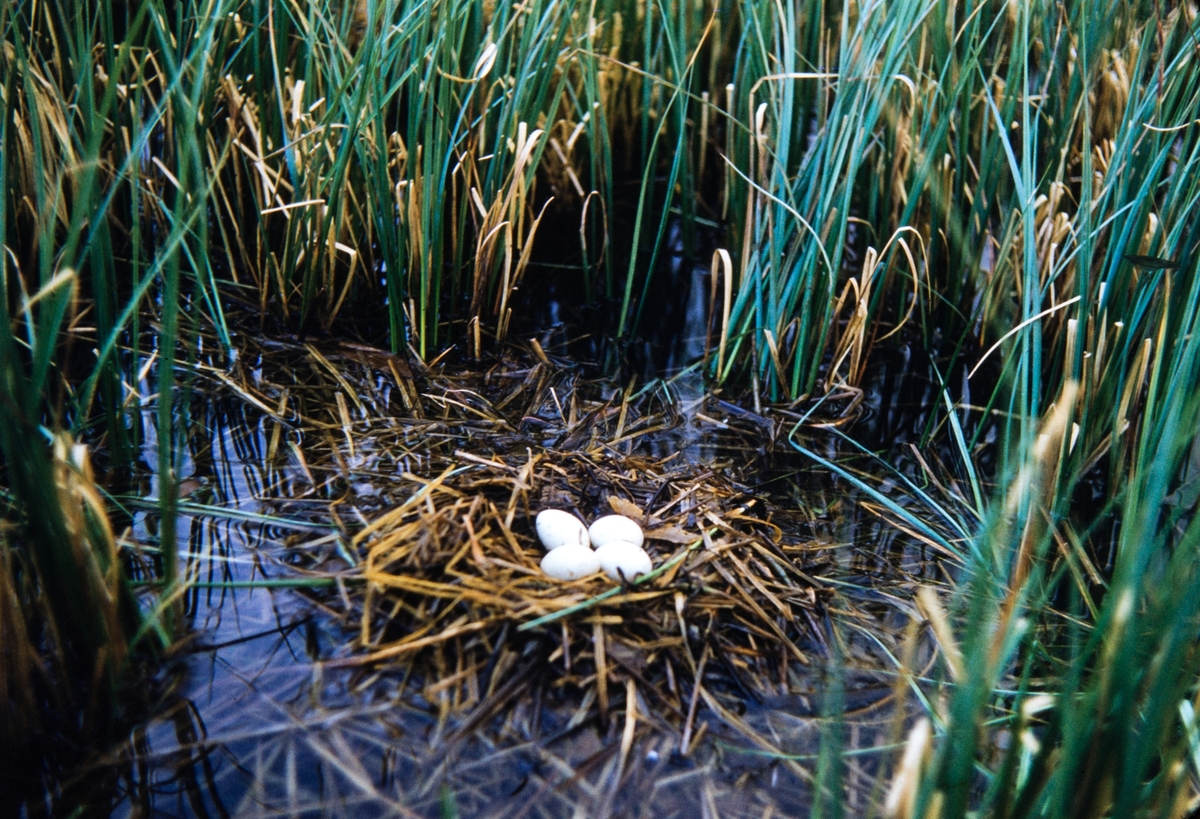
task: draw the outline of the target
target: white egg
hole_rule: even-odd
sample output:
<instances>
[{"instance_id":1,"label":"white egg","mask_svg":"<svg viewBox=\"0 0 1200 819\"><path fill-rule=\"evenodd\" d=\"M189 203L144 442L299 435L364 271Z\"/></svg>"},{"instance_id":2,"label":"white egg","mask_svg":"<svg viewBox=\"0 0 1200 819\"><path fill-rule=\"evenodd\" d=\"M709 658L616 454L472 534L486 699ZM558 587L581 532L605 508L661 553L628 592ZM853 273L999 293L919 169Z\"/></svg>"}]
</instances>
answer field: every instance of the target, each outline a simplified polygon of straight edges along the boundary
<instances>
[{"instance_id":1,"label":"white egg","mask_svg":"<svg viewBox=\"0 0 1200 819\"><path fill-rule=\"evenodd\" d=\"M600 567L611 580L618 581L623 579L630 582L639 575L650 573L653 567L651 558L639 545L621 541L612 541L597 549L595 553Z\"/></svg>"},{"instance_id":2,"label":"white egg","mask_svg":"<svg viewBox=\"0 0 1200 819\"><path fill-rule=\"evenodd\" d=\"M628 517L614 514L602 517L593 522L588 531L592 546L597 549L608 543L618 541L632 544L641 548L644 541L643 531L637 522Z\"/></svg>"},{"instance_id":3,"label":"white egg","mask_svg":"<svg viewBox=\"0 0 1200 819\"><path fill-rule=\"evenodd\" d=\"M549 551L543 558L540 565L543 572L554 579L565 581L576 580L590 575L600 570L600 563L595 552L586 546L578 544L567 544Z\"/></svg>"},{"instance_id":4,"label":"white egg","mask_svg":"<svg viewBox=\"0 0 1200 819\"><path fill-rule=\"evenodd\" d=\"M535 526L540 541L548 551L568 544L590 546L588 532L583 522L573 515L565 511L556 509L548 509L540 512L537 516Z\"/></svg>"}]
</instances>

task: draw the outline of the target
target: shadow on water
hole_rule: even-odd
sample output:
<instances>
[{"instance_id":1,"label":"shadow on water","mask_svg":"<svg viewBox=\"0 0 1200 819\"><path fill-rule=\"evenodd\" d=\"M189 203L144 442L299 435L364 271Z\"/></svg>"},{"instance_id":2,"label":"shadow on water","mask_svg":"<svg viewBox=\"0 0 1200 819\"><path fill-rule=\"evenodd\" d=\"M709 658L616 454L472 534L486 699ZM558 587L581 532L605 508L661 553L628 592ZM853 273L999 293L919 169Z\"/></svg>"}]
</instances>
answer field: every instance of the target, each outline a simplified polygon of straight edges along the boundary
<instances>
[{"instance_id":1,"label":"shadow on water","mask_svg":"<svg viewBox=\"0 0 1200 819\"><path fill-rule=\"evenodd\" d=\"M626 339L615 339L624 297L623 264L616 268L612 282L606 282L601 268L586 278L580 265L544 264L532 263L525 282L518 288L512 335L523 338L536 337L544 349L569 361L585 364L590 371L624 382L633 377L641 381L675 376L702 360L710 318L710 273L707 260L720 240L716 231L706 231L699 238L695 257L685 252L683 225L678 218L671 219L664 237L664 250L644 295L638 290L631 291L629 323L632 329ZM570 259L578 251L563 245L556 247L553 257ZM552 224L547 230L567 234L571 228Z\"/></svg>"},{"instance_id":2,"label":"shadow on water","mask_svg":"<svg viewBox=\"0 0 1200 819\"><path fill-rule=\"evenodd\" d=\"M184 463L179 543L193 587L185 599L191 639L180 646L161 687L167 692L154 714L117 745L63 779L48 808L120 815L701 816L799 815L808 812L825 711L830 641L837 642L850 776L847 808L862 808L915 705L894 692L897 653L911 616L910 589L939 571L929 552L862 508L848 485L814 471L785 441L798 415L785 410L754 413L705 393L694 364L704 352L709 271L674 252L664 263L653 310L638 341L619 348L573 329L589 320L570 308L577 295L531 279L526 287L544 297L520 329L555 360L540 366L529 351L479 363L448 357L435 372L396 375L399 360L365 347L241 339L237 395L218 388L201 364ZM702 670L706 700L690 697L695 720L687 757L680 754L679 722L689 703L682 678L676 706L639 691L633 733L543 659L554 647L544 634L499 633L524 675L510 673L490 708L448 715L413 662L358 669L330 666L360 634L360 558L351 542L354 531L411 497L414 480L430 479L465 450L485 458L581 445L588 423L556 428L554 418L620 403L628 385L590 376L574 362L600 362L615 349L623 356L623 380L638 375L667 423L612 450L723 477L738 493L760 499L782 547L833 596L814 610L798 640L812 663L782 662L779 681L764 684L735 653L717 656ZM936 394L903 350L886 361L866 395L863 427L876 441L917 439ZM562 378L536 413L489 425L452 420L447 397L479 395L489 407L501 405L497 385L536 378L538 371ZM135 501L129 538L152 561L157 528L153 503ZM840 457L837 440L817 434L808 443L828 457ZM575 500L583 514L603 512L603 492ZM933 649L922 640L912 651L917 666L927 669ZM262 412L263 398L278 394L285 419ZM152 499L157 489L150 474L140 494ZM624 658L633 680L642 660ZM155 441L148 412L144 440ZM349 397L354 435L345 427Z\"/></svg>"}]
</instances>

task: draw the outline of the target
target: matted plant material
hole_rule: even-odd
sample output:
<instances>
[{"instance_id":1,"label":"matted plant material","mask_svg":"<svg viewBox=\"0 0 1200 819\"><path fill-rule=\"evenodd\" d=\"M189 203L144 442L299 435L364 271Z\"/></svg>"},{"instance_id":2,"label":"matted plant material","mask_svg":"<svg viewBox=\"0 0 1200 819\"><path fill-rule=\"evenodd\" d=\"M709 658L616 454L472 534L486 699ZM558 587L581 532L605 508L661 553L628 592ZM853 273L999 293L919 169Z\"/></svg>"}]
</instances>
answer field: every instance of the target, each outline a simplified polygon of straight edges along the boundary
<instances>
[{"instance_id":1,"label":"matted plant material","mask_svg":"<svg viewBox=\"0 0 1200 819\"><path fill-rule=\"evenodd\" d=\"M810 659L796 643L809 641L821 585L795 565L795 555L787 554L779 526L752 515L756 504L728 480L698 465L616 453L604 447L591 451L529 453L526 457L478 456L460 450L463 466L449 468L428 481L405 503L375 520L354 538L365 559L366 592L362 610L361 653L338 664L381 662L430 648L437 655L453 640L454 680L437 671L429 677L456 705L475 700L501 683L513 660L496 635L507 626L543 628L560 642L548 660L562 669L563 680L596 687L600 702L605 703L606 654L668 680L676 673L694 674L698 661L714 650L758 688L786 689L786 665ZM533 514L544 508L578 508L588 519L608 510L596 506L598 496L613 510L642 522L656 571L634 583L618 584L599 574L573 582L553 581L538 568L543 551L531 533Z\"/></svg>"},{"instance_id":2,"label":"matted plant material","mask_svg":"<svg viewBox=\"0 0 1200 819\"><path fill-rule=\"evenodd\" d=\"M556 364L535 344L484 367L469 361L420 362L353 345L321 348L278 340L216 379L263 410L268 457L293 461L278 511L301 515L305 498L327 497L342 535L341 555L354 566L338 569L333 550L297 551L293 570L338 581L338 598L328 603L357 634L353 642L323 661L323 667L402 674L408 691L419 693L445 725L466 733L536 681L605 721L633 686L660 727L676 735L684 752L695 739L696 713L720 709L733 719L743 703L813 692L804 667L826 651L824 606L832 594L819 577L829 565L828 540L814 538L809 509L776 509L755 487L777 469L776 459L792 457L778 442L792 425L740 409L676 381L623 388ZM544 575L533 518L547 508L566 509L588 522L617 511L642 525L654 570L632 583L615 583L601 573L568 583ZM733 695L726 708L713 696Z\"/></svg>"},{"instance_id":3,"label":"matted plant material","mask_svg":"<svg viewBox=\"0 0 1200 819\"><path fill-rule=\"evenodd\" d=\"M462 815L532 816L631 815L634 805L687 817L717 805L720 816L804 815L826 718L836 714L851 722L855 764L874 772L902 737L896 715L914 707L906 690L897 689L894 656L926 676L936 652L924 640L910 648L906 601L930 564L918 545L905 553L894 531L787 444L800 413L775 406L754 414L703 392L691 376L633 386L589 377L558 359L551 334L478 363L451 352L428 363L367 346L238 334L238 356L226 360L208 334L191 370L192 420L180 483L182 598L196 637L176 649L189 671L171 684L181 700L79 781L91 783L100 767L121 778L129 764L160 772L136 774L159 802L165 777L224 802L233 816L253 805L319 805L344 789L362 804L402 805L414 815L443 815L442 796L451 792ZM645 525L657 575L630 587L595 576L569 585L541 576L533 518L550 505L589 520L621 510ZM149 477L136 494L117 499L136 515L118 536L138 590L156 584L156 505ZM213 752L239 761L209 774L200 762Z\"/></svg>"},{"instance_id":4,"label":"matted plant material","mask_svg":"<svg viewBox=\"0 0 1200 819\"><path fill-rule=\"evenodd\" d=\"M414 489L403 502L376 516L354 535L351 546L362 561L363 593L353 601L361 619L355 650L326 664L334 667L410 663L425 696L444 716L488 701L536 664L553 686L575 685L606 714L611 686L628 683L652 690L663 706L659 715L688 735L696 709L678 682L683 676L692 700L706 696L701 683L706 663L720 665L727 680L752 698L789 693L788 668L809 662L814 646L820 651L823 585L804 570L807 547L771 520L777 511L749 494L742 472L760 467L756 450L746 449L740 458L686 458L685 440L699 404L669 403L653 388L636 397L540 362L529 368L500 365L468 390L462 382L428 376L422 392L443 417L398 421L402 438L424 448L443 436L454 445L429 449L420 468L405 469L401 477ZM587 521L615 512L635 519L643 528L655 570L631 583L616 583L599 573L570 583L551 579L538 566L544 553L532 525L539 510L568 509ZM407 449L385 432L372 437L371 448L396 453ZM514 639L522 631L537 636L545 656L529 658L529 642Z\"/></svg>"}]
</instances>

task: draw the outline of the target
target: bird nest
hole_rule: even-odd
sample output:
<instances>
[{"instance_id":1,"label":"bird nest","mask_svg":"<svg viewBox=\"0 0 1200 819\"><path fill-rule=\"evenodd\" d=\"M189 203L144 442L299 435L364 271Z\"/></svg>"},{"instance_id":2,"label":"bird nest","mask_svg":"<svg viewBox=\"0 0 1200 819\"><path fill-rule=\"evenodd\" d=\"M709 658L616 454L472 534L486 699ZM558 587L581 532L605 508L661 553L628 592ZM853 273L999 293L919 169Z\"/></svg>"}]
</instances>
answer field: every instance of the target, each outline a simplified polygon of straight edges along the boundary
<instances>
[{"instance_id":1,"label":"bird nest","mask_svg":"<svg viewBox=\"0 0 1200 819\"><path fill-rule=\"evenodd\" d=\"M829 520L802 504L782 501L765 486L793 487L801 480L799 456L777 442L796 421L786 409L748 412L680 379L626 387L584 375L580 367L549 358L536 343L489 362L444 359L429 363L357 345L316 346L276 338L242 354L229 372L201 365L196 373L260 412L268 462L286 460L271 508L288 516L330 519L339 533L295 544L288 571L336 587L336 594L306 593L354 637L320 660L319 668L338 671L354 691L368 691L380 678L435 720L434 737L467 739L498 716L531 707L565 731L624 713L625 731L653 730L687 755L708 732L732 732L775 754L780 750L740 717L756 703L785 703L790 713L816 715L819 684L810 669L826 650L826 607L831 602ZM589 521L616 511L641 524L654 570L632 582L614 583L602 574L564 583L543 575L533 519L546 508L566 509ZM620 742L622 759L635 739L631 733Z\"/></svg>"},{"instance_id":2,"label":"bird nest","mask_svg":"<svg viewBox=\"0 0 1200 819\"><path fill-rule=\"evenodd\" d=\"M536 346L528 360L507 358L482 371L477 364L409 370L400 360L366 350L316 353L341 380L354 379L358 413L340 398L330 408L324 439L331 448L327 462L367 459L378 473L393 468L407 491L365 521L349 542L363 583L343 587L356 615L357 640L325 667L360 667L367 675L399 670L438 715L466 732L526 691L533 681L577 703L576 721L591 713L606 722L612 705L630 710L639 697L661 726L677 733L684 754L700 739L695 717L701 703L735 721L739 702L795 691L797 671L824 647L819 623L830 591L813 575L822 545L805 536L801 514L777 508L752 489L771 467L778 423L698 393L689 401L678 383L657 382L635 392L552 363ZM615 583L602 574L567 583L543 575L533 518L546 508L566 508L586 520L616 511L641 524L655 570L631 582Z\"/></svg>"}]
</instances>

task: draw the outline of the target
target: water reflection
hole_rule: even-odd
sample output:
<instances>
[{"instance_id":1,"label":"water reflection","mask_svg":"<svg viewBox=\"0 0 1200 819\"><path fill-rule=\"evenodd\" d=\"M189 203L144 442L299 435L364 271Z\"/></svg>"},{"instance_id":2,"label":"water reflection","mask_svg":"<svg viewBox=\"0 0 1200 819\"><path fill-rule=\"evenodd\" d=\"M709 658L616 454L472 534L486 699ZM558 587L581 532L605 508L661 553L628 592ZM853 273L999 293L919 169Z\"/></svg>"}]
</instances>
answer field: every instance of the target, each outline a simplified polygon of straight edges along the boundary
<instances>
[{"instance_id":1,"label":"water reflection","mask_svg":"<svg viewBox=\"0 0 1200 819\"><path fill-rule=\"evenodd\" d=\"M500 710L473 726L443 722L437 705L401 668L362 672L329 670L320 664L354 636L350 602L337 590L196 587L187 598L188 618L197 635L176 664L169 698L161 711L74 779L74 791L100 811L122 816L170 814L202 816L307 815L496 816L709 815L732 816L797 815L807 811L813 759L780 761L746 740L755 734L792 753L814 755L819 745L822 683L818 669L793 668L781 694L744 696L741 712L720 716L700 708L701 741L691 759L679 758L677 734L653 718L662 705L639 691L639 724L628 759L621 756L620 719L599 725L576 689L522 684ZM180 529L190 576L207 583L293 577L313 565L345 564L344 545L336 521L349 494L363 515L394 502L395 489L380 485L378 474L316 487L296 457L266 461L273 423L217 401L200 424L208 435L192 437L192 475L207 479L206 497L185 506ZM871 574L871 591L849 588L844 593L869 597L838 628L855 661L868 664L851 678L852 704L868 710L853 722L852 746L887 745L892 711L872 704L886 699L890 686L867 632L903 629L904 620L887 587L904 582L904 570L885 563L890 545L830 549L848 583ZM648 449L682 451L706 463L745 457L752 436L747 428L701 426L683 419ZM816 518L780 520L795 535L811 539L815 525L832 544L838 533ZM714 661L708 677L714 690L738 690L737 669ZM880 536L879 526L854 519L854 505L838 507L837 514L857 538ZM276 515L290 526L238 518L225 513L200 514L199 507ZM153 512L138 517L137 537L153 541ZM853 762L867 783L880 757L867 755ZM764 481L797 468L783 456L764 475ZM368 473L380 467L379 457L359 451L359 464ZM417 453L398 455L405 468L421 468ZM525 653L549 650L534 639ZM919 573L925 564L915 555L909 568ZM372 483L374 493L353 490L361 482ZM858 620L873 609L879 620ZM747 730L731 730L730 719Z\"/></svg>"},{"instance_id":2,"label":"water reflection","mask_svg":"<svg viewBox=\"0 0 1200 819\"><path fill-rule=\"evenodd\" d=\"M117 815L654 816L754 817L807 814L829 689L824 670L830 643L838 644L847 747L863 752L847 758L850 808L862 807L909 704L893 698L894 649L910 619L909 589L938 569L930 554L860 505L846 486L817 473L783 442L795 416L786 412L758 414L704 394L700 375L684 366L703 354L708 271L671 258L687 329L665 355L674 375L646 386L645 399L662 424L622 449L727 472L746 492L772 504L772 523L837 593L839 603L807 623L811 666L782 661L772 691L746 684L736 656L716 656L703 676L715 699L699 704L693 754L681 757L678 731L658 716L674 705L656 700L649 685L635 690L636 730L626 739L621 718L597 719L593 689L558 684L542 659L555 648L544 636L508 637L519 659L488 711L447 712L442 690L401 664L371 670L329 668L362 628L349 595L359 557L349 547L350 533L413 491L402 475L435 475L466 440L478 456L528 447L581 447L595 425L580 422L563 432L556 420L577 410L555 398L506 423L449 423L436 417L447 405L493 408L508 388L495 385L540 377L536 367L496 366L455 386L424 384L420 398L394 383L360 351L326 351L326 355L373 386L339 405L330 396L339 389L301 344L280 343L243 357L255 383L287 384L278 418L225 393L197 400L181 473L191 491L181 502L180 541L186 575L196 582L184 601L192 637L171 666L160 708L126 739L65 781L57 804ZM901 438L914 433L933 393L898 401L897 391L914 389L908 359L902 359L868 390L872 429ZM568 370L554 386L582 406L621 406L628 384L588 380ZM158 527L152 507L135 512L132 535L141 544L154 544ZM238 586L264 580L289 581L333 573L336 583L311 588ZM155 465L153 418L146 416L144 462ZM811 442L834 459L843 456L834 438ZM921 668L934 656L924 642L912 649ZM157 489L150 474L141 494L152 498Z\"/></svg>"}]
</instances>

